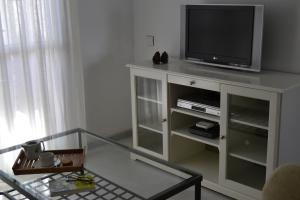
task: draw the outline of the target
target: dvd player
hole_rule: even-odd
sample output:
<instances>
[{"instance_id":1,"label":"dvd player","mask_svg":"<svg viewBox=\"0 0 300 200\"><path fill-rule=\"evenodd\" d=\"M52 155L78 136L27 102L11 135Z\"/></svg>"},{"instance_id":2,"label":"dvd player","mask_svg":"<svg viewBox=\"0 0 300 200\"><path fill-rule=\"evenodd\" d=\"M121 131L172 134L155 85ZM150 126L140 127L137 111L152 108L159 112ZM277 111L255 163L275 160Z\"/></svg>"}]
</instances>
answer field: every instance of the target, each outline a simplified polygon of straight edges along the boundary
<instances>
[{"instance_id":1,"label":"dvd player","mask_svg":"<svg viewBox=\"0 0 300 200\"><path fill-rule=\"evenodd\" d=\"M188 97L178 98L177 103L177 107L183 108L196 111L205 113L217 116L220 116L220 98L214 95L212 96L210 95L205 97L201 97L201 95L199 96L192 96Z\"/></svg>"}]
</instances>

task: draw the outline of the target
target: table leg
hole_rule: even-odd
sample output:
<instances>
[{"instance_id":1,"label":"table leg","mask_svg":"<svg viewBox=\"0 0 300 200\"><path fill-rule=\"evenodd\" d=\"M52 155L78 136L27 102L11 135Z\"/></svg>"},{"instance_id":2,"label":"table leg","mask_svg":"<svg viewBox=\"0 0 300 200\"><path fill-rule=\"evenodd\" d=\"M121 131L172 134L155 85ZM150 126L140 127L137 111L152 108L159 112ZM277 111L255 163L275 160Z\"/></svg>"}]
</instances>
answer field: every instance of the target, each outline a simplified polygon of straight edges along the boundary
<instances>
[{"instance_id":1,"label":"table leg","mask_svg":"<svg viewBox=\"0 0 300 200\"><path fill-rule=\"evenodd\" d=\"M201 183L196 183L195 186L195 200L201 200Z\"/></svg>"},{"instance_id":2,"label":"table leg","mask_svg":"<svg viewBox=\"0 0 300 200\"><path fill-rule=\"evenodd\" d=\"M84 169L81 169L80 172L80 173L83 177L84 173Z\"/></svg>"},{"instance_id":3,"label":"table leg","mask_svg":"<svg viewBox=\"0 0 300 200\"><path fill-rule=\"evenodd\" d=\"M80 130L77 134L78 138L78 142L79 148L83 148L82 139L82 134Z\"/></svg>"}]
</instances>

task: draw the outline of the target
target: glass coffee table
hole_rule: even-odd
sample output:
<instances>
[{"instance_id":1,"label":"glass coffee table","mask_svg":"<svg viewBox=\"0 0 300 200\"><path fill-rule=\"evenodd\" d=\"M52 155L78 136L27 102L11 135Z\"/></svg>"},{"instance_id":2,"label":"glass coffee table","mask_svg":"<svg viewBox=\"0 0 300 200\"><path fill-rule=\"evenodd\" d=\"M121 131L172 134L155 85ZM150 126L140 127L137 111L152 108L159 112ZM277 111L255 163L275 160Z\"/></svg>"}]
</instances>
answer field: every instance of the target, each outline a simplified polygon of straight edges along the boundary
<instances>
[{"instance_id":1,"label":"glass coffee table","mask_svg":"<svg viewBox=\"0 0 300 200\"><path fill-rule=\"evenodd\" d=\"M60 199L79 199L116 200L161 200L170 199L180 193L190 188L194 187L194 194L192 199L201 200L201 188L202 176L193 172L157 158L148 155L108 138L101 137L97 134L81 129L74 129L40 139L45 142L46 150L73 149L83 148L85 153L84 170L76 172L68 172L45 174L19 175L13 175L12 167L21 149L21 145L18 145L0 150L0 179L11 187L10 188L0 192L0 199L44 199ZM49 182L53 180L65 179L68 176L79 175L82 173L92 176L96 186L95 190L67 195L50 197ZM138 155L161 167L157 168L135 159Z\"/></svg>"}]
</instances>

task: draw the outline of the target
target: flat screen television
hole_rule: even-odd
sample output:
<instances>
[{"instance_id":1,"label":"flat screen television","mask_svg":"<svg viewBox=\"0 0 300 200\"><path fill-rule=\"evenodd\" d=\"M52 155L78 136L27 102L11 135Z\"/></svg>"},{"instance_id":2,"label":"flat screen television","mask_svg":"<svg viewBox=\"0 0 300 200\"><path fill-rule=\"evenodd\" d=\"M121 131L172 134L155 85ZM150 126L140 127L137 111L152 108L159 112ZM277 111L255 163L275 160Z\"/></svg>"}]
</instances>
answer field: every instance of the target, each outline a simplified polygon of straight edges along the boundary
<instances>
[{"instance_id":1,"label":"flat screen television","mask_svg":"<svg viewBox=\"0 0 300 200\"><path fill-rule=\"evenodd\" d=\"M261 59L263 32L263 19L264 7L261 5L186 5L182 7L182 16L181 53L181 57L189 61L198 63L243 70L254 71L258 72L261 68Z\"/></svg>"}]
</instances>

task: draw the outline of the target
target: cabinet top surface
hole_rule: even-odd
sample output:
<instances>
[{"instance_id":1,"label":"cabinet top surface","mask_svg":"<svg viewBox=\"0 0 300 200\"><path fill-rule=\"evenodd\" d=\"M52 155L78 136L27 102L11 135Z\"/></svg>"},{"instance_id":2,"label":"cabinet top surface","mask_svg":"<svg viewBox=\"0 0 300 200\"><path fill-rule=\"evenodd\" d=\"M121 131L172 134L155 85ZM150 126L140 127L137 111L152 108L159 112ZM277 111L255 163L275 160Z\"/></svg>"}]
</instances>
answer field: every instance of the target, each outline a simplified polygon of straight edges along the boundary
<instances>
[{"instance_id":1,"label":"cabinet top surface","mask_svg":"<svg viewBox=\"0 0 300 200\"><path fill-rule=\"evenodd\" d=\"M266 71L264 70L258 73L252 72L247 72L228 69L224 69L208 66L197 64L190 63L186 61L176 60L171 60L169 64L157 65L153 65L151 61L147 61L130 64L125 66L132 68L137 68L146 70L157 71L163 72L172 75L178 75L197 78L205 80L215 81L215 82L227 84L247 87L251 88L277 92L283 92L290 89L300 86L300 75L290 73L286 73L273 71Z\"/></svg>"}]
</instances>

